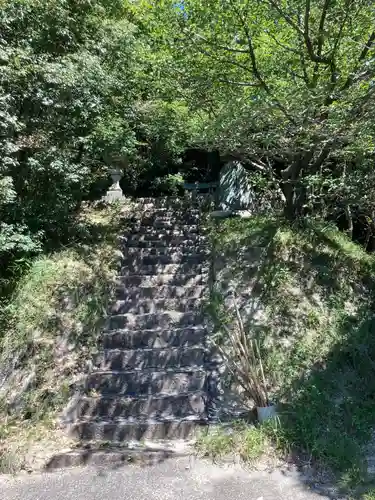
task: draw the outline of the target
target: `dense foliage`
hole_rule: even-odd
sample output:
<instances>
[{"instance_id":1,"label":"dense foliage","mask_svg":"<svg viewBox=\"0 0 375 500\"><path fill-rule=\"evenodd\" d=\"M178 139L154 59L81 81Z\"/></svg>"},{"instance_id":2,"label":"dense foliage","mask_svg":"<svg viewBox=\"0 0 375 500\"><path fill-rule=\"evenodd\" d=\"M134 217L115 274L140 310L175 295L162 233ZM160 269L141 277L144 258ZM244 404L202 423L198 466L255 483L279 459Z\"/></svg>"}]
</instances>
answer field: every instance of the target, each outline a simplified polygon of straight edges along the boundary
<instances>
[{"instance_id":1,"label":"dense foliage","mask_svg":"<svg viewBox=\"0 0 375 500\"><path fill-rule=\"evenodd\" d=\"M168 100L158 101L160 80L153 69L151 47L141 28L131 23L132 13L127 2L102 0L95 2L88 0L0 0L0 256L3 279L5 271L15 271L15 263L52 245L69 242L75 215L83 200L100 196L108 185L108 168L116 164L126 171L126 188L135 190L140 177L151 169L167 176L168 165L173 164L188 134L185 105Z\"/></svg>"},{"instance_id":2,"label":"dense foliage","mask_svg":"<svg viewBox=\"0 0 375 500\"><path fill-rule=\"evenodd\" d=\"M99 2L94 5L89 1L68 2L70 1L2 1L0 15L0 60L1 64L0 101L2 120L0 170L2 191L1 210L1 253L37 250L43 241L62 237L68 221L89 189L94 177L100 172L99 151L117 140L124 148L129 147L129 138L116 123L116 113L125 111L131 95L119 75L128 77L134 72L132 46L136 43L130 26L120 20L115 23L115 16L120 13L121 5L113 6L112 2ZM129 64L117 68L112 64L116 52L122 52L124 60L129 59ZM112 104L117 98L118 110Z\"/></svg>"},{"instance_id":3,"label":"dense foliage","mask_svg":"<svg viewBox=\"0 0 375 500\"><path fill-rule=\"evenodd\" d=\"M360 205L371 219L375 200L368 187L374 185L373 158L374 147L375 33L374 29L375 9L370 0L284 0L186 0L179 4L172 0L162 0L157 3L147 1L152 33L173 56L166 63L169 72L175 75L190 106L204 114L201 137L210 145L236 155L269 178L271 189L278 189L284 201L286 215L292 219L305 214L331 216L338 205L346 215L348 230L352 225L352 212Z\"/></svg>"},{"instance_id":4,"label":"dense foliage","mask_svg":"<svg viewBox=\"0 0 375 500\"><path fill-rule=\"evenodd\" d=\"M374 147L375 56L374 8L371 0L246 0L159 0L98 0L0 0L0 257L3 271L23 257L71 238L72 222L83 200L99 198L108 184L108 167L115 165L124 170L124 189L130 193L149 191L155 194L179 189L181 178L178 174L189 169L182 162L186 148L197 147L239 159L260 176L262 186L277 193L289 218L305 216L335 219L353 236L356 220L360 220L363 228L362 241L366 247L375 232ZM204 178L194 165L196 178Z\"/></svg>"}]
</instances>

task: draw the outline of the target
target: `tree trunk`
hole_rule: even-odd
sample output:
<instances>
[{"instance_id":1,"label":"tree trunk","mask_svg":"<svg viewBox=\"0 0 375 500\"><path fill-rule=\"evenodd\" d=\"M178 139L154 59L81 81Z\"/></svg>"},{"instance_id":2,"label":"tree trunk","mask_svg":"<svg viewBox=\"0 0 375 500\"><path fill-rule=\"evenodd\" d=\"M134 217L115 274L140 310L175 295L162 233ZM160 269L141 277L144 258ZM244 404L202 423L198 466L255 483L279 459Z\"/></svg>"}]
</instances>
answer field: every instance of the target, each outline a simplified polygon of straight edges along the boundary
<instances>
[{"instance_id":1,"label":"tree trunk","mask_svg":"<svg viewBox=\"0 0 375 500\"><path fill-rule=\"evenodd\" d=\"M286 169L282 171L283 183L283 189L285 196L284 216L291 221L295 220L300 214L300 210L304 202L301 202L303 198L301 189L303 189L299 181L302 169L302 164L303 158L299 157Z\"/></svg>"},{"instance_id":2,"label":"tree trunk","mask_svg":"<svg viewBox=\"0 0 375 500\"><path fill-rule=\"evenodd\" d=\"M353 237L353 221L352 214L351 210L350 205L345 205L345 214L348 225L348 227L346 231L347 235L349 236L352 241Z\"/></svg>"},{"instance_id":3,"label":"tree trunk","mask_svg":"<svg viewBox=\"0 0 375 500\"><path fill-rule=\"evenodd\" d=\"M371 218L368 222L368 226L367 230L366 237L364 245L365 250L368 250L366 251L370 250L368 249L371 237L373 237L375 233L375 212L373 211L372 210Z\"/></svg>"}]
</instances>

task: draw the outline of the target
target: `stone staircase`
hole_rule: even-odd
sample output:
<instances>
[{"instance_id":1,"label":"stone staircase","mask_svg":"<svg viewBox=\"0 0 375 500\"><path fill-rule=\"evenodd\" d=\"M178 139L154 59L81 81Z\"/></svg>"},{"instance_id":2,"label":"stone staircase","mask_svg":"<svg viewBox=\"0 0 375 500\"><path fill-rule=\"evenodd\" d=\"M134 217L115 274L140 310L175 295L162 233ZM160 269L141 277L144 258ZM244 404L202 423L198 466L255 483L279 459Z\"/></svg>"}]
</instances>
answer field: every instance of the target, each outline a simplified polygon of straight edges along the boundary
<instances>
[{"instance_id":1,"label":"stone staircase","mask_svg":"<svg viewBox=\"0 0 375 500\"><path fill-rule=\"evenodd\" d=\"M116 297L102 339L100 351L80 389L65 412L64 419L73 435L83 441L103 441L117 443L157 442L168 440L187 440L198 426L208 422L213 382L210 350L207 341L207 328L202 307L203 299L208 291L209 266L207 241L201 229L201 207L199 203L193 206L182 199L141 199L139 203L140 217L134 220L132 230L122 236L124 258L117 284Z\"/></svg>"}]
</instances>

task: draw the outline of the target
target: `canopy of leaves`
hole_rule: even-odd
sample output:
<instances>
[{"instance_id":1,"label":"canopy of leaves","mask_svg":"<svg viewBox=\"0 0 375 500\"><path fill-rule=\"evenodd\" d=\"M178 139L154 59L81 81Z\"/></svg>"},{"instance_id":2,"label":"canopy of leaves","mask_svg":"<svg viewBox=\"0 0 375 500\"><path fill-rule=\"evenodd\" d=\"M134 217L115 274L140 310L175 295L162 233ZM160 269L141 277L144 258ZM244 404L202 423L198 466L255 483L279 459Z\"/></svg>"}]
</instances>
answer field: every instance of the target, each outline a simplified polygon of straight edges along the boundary
<instances>
[{"instance_id":1,"label":"canopy of leaves","mask_svg":"<svg viewBox=\"0 0 375 500\"><path fill-rule=\"evenodd\" d=\"M0 0L0 256L3 270L15 257L40 251L42 247L70 241L72 221L83 199L101 196L108 185L108 168L116 165L126 170L130 191L148 170L162 172L166 164L175 162L189 135L186 107L183 102L173 103L172 99L159 100L163 82L153 63L163 55L161 50L155 57L152 45L141 25L133 22L132 3L119 0Z\"/></svg>"},{"instance_id":2,"label":"canopy of leaves","mask_svg":"<svg viewBox=\"0 0 375 500\"><path fill-rule=\"evenodd\" d=\"M375 9L371 0L186 0L113 0L0 0L0 257L4 269L12 259L70 240L72 221L83 200L100 197L108 183L108 167L116 165L124 170L124 189L130 193L145 191L160 192L180 184L179 172L187 169L181 165L184 150L195 145L239 158L263 178L262 183L282 199L286 214L293 218L302 215L333 217L343 213L348 230L352 232L354 217L363 217L369 234L375 231L375 199L373 162L374 141Z\"/></svg>"},{"instance_id":3,"label":"canopy of leaves","mask_svg":"<svg viewBox=\"0 0 375 500\"><path fill-rule=\"evenodd\" d=\"M289 215L301 214L301 209L316 203L316 189L323 198L325 181L329 180L330 188L340 186L344 176L346 185L351 174L358 178L357 167L372 156L374 148L374 121L372 117L375 92L375 33L374 29L375 13L373 3L368 0L284 0L185 0L181 5L172 0L162 0L156 4L149 1L143 8L152 19L153 34L173 54L171 71L175 74L192 109L200 108L206 114L202 121L202 135L206 143L219 148L223 152L234 152L258 170L279 178ZM361 169L361 176L366 171L366 184L374 181L371 169ZM281 168L275 170L276 161ZM307 195L314 190L314 196Z\"/></svg>"}]
</instances>

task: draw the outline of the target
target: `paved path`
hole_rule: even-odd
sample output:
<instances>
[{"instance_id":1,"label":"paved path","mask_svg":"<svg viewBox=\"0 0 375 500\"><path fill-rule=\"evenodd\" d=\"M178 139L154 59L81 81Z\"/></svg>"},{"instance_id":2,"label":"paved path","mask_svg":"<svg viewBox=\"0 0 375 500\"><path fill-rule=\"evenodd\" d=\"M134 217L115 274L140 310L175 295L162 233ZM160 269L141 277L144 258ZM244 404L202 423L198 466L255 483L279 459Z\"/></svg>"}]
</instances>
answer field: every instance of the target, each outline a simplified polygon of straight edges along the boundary
<instances>
[{"instance_id":1,"label":"paved path","mask_svg":"<svg viewBox=\"0 0 375 500\"><path fill-rule=\"evenodd\" d=\"M239 466L218 466L209 462L186 458L171 460L148 467L126 466L116 469L91 467L67 470L41 475L22 476L15 478L0 477L0 500L87 500L292 500L322 500L332 498L311 491L295 476L286 477L280 472L250 472Z\"/></svg>"}]
</instances>

